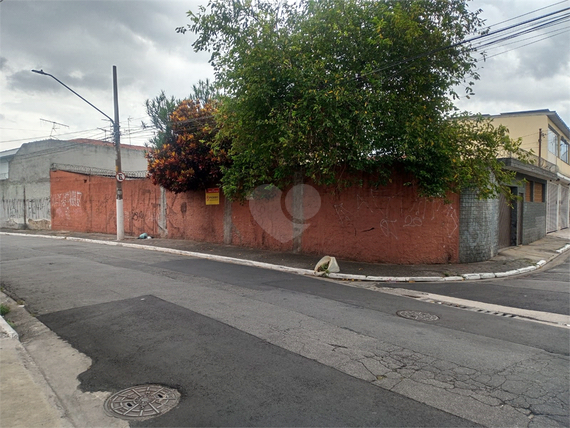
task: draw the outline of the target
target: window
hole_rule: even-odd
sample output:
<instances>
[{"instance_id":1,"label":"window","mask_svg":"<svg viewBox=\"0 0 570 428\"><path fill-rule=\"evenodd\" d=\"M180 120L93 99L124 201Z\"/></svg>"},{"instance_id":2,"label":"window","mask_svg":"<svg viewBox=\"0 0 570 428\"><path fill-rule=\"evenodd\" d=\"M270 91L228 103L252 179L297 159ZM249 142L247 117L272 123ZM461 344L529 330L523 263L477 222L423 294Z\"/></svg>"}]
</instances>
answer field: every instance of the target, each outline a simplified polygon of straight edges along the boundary
<instances>
[{"instance_id":1,"label":"window","mask_svg":"<svg viewBox=\"0 0 570 428\"><path fill-rule=\"evenodd\" d=\"M560 151L560 159L567 163L569 163L569 143L563 138L561 138Z\"/></svg>"},{"instance_id":2,"label":"window","mask_svg":"<svg viewBox=\"0 0 570 428\"><path fill-rule=\"evenodd\" d=\"M540 202L538 203L544 202L544 184L532 181L527 181L525 185L525 202Z\"/></svg>"},{"instance_id":3,"label":"window","mask_svg":"<svg viewBox=\"0 0 570 428\"><path fill-rule=\"evenodd\" d=\"M534 182L533 191L533 201L536 202L544 202L544 193L545 195L544 188L544 184L540 183Z\"/></svg>"},{"instance_id":4,"label":"window","mask_svg":"<svg viewBox=\"0 0 570 428\"><path fill-rule=\"evenodd\" d=\"M548 132L548 151L553 154L558 155L558 134L553 129L549 127Z\"/></svg>"}]
</instances>

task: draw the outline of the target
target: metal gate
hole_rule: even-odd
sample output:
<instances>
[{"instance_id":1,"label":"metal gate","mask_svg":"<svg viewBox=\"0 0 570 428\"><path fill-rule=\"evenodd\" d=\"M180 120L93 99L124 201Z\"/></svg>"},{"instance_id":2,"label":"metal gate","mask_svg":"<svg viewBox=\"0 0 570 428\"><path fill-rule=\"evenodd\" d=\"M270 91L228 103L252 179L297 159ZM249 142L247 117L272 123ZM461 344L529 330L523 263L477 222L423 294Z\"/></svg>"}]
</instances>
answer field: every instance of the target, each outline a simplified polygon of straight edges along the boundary
<instances>
[{"instance_id":1,"label":"metal gate","mask_svg":"<svg viewBox=\"0 0 570 428\"><path fill-rule=\"evenodd\" d=\"M501 193L499 197L499 214L498 225L499 239L498 246L499 244L499 249L511 246L511 221L512 209L508 204L505 196Z\"/></svg>"},{"instance_id":2,"label":"metal gate","mask_svg":"<svg viewBox=\"0 0 570 428\"><path fill-rule=\"evenodd\" d=\"M546 232L549 233L558 230L558 214L559 210L558 203L558 185L553 183L549 182L547 186L547 207Z\"/></svg>"},{"instance_id":3,"label":"metal gate","mask_svg":"<svg viewBox=\"0 0 570 428\"><path fill-rule=\"evenodd\" d=\"M559 213L558 220L559 218L559 229L569 228L569 196L570 192L568 187L560 185L560 190Z\"/></svg>"}]
</instances>

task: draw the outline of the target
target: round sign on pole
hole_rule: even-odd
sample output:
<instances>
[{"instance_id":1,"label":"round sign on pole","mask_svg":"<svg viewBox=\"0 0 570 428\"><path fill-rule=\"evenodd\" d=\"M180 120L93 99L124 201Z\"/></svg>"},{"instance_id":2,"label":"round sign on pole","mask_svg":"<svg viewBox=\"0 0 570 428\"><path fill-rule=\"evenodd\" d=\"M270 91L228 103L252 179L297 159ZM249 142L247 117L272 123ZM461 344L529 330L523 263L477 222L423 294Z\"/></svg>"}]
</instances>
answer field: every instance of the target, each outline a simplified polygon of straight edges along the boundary
<instances>
[{"instance_id":1,"label":"round sign on pole","mask_svg":"<svg viewBox=\"0 0 570 428\"><path fill-rule=\"evenodd\" d=\"M126 176L123 172L120 172L116 174L116 177L117 181L122 182L125 180Z\"/></svg>"}]
</instances>

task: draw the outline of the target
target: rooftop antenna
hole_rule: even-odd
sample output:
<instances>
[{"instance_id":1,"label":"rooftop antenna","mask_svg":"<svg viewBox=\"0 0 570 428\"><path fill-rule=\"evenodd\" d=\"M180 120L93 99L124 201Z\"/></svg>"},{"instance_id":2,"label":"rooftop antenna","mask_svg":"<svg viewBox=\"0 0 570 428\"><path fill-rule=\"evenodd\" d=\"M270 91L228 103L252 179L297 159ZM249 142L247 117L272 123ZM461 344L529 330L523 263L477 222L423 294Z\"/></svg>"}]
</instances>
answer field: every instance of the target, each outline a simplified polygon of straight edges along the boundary
<instances>
[{"instance_id":1,"label":"rooftop antenna","mask_svg":"<svg viewBox=\"0 0 570 428\"><path fill-rule=\"evenodd\" d=\"M104 141L107 141L107 129L103 128L99 128L101 127L97 128L98 129L104 131Z\"/></svg>"},{"instance_id":2,"label":"rooftop antenna","mask_svg":"<svg viewBox=\"0 0 570 428\"><path fill-rule=\"evenodd\" d=\"M58 129L57 126L62 126L68 128L69 128L69 126L64 124L59 123L54 121L46 120L42 118L40 118L40 122L41 121L53 124L52 125L52 128L50 134L50 138L52 138L54 132Z\"/></svg>"},{"instance_id":3,"label":"rooftop antenna","mask_svg":"<svg viewBox=\"0 0 570 428\"><path fill-rule=\"evenodd\" d=\"M128 120L128 129L129 141L129 145L132 145L131 138L130 121L131 123L132 118L129 116L127 120Z\"/></svg>"}]
</instances>

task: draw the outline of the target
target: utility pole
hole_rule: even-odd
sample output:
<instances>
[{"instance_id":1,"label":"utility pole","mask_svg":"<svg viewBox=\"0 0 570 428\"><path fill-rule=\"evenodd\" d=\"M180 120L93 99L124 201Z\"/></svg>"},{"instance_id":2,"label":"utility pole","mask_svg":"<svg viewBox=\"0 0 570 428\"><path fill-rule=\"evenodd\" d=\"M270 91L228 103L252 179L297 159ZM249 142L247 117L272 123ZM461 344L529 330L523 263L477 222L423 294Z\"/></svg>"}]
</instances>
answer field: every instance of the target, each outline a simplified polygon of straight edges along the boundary
<instances>
[{"instance_id":1,"label":"utility pole","mask_svg":"<svg viewBox=\"0 0 570 428\"><path fill-rule=\"evenodd\" d=\"M538 152L538 166L541 167L542 143L542 128L539 128L539 138L538 143L539 147Z\"/></svg>"},{"instance_id":2,"label":"utility pole","mask_svg":"<svg viewBox=\"0 0 570 428\"><path fill-rule=\"evenodd\" d=\"M126 178L122 171L121 163L120 142L119 112L118 107L118 100L117 77L116 66L113 66L113 81L114 103L114 112L115 110L114 120L105 113L54 76L41 70L30 70L37 74L49 76L81 99L103 115L112 123L114 132L114 143L116 151L116 178L117 182L116 189L116 212L117 234L117 240L119 241L124 239L124 223L122 182Z\"/></svg>"},{"instance_id":3,"label":"utility pole","mask_svg":"<svg viewBox=\"0 0 570 428\"><path fill-rule=\"evenodd\" d=\"M122 182L124 178L122 171L120 145L120 136L119 115L118 96L117 73L116 66L113 66L113 81L114 103L114 140L116 152L116 204L117 218L116 216L117 224L117 240L119 241L124 239L124 221L123 198Z\"/></svg>"}]
</instances>

